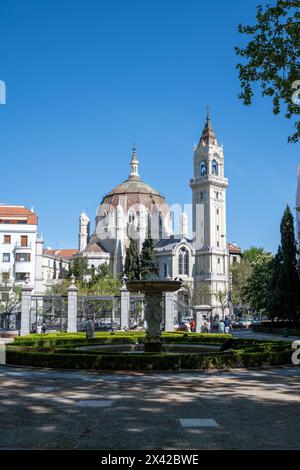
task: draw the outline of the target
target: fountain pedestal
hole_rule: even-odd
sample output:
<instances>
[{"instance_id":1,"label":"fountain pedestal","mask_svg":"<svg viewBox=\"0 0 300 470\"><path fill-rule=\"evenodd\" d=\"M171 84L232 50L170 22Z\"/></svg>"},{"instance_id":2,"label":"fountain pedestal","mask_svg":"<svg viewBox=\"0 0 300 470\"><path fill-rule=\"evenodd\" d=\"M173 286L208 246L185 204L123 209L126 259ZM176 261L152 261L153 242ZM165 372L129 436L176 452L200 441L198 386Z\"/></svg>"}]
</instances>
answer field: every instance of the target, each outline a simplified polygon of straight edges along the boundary
<instances>
[{"instance_id":1,"label":"fountain pedestal","mask_svg":"<svg viewBox=\"0 0 300 470\"><path fill-rule=\"evenodd\" d=\"M138 281L126 281L127 289L132 292L144 292L145 296L145 302L146 306L145 313L145 319L147 323L147 328L144 346L145 352L161 352L162 348L161 335L162 311L161 301L162 301L162 292L172 292L176 291L181 287L182 283L181 281L162 280L144 280Z\"/></svg>"}]
</instances>

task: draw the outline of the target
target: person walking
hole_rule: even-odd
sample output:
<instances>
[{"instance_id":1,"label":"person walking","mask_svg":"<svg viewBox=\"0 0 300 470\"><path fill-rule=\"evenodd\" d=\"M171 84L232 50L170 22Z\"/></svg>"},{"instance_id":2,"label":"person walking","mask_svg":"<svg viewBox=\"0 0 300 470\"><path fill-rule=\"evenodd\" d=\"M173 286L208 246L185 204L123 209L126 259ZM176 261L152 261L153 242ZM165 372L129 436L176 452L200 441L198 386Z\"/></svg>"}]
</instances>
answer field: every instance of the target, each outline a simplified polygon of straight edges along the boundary
<instances>
[{"instance_id":1,"label":"person walking","mask_svg":"<svg viewBox=\"0 0 300 470\"><path fill-rule=\"evenodd\" d=\"M223 320L221 319L219 323L219 332L222 334L224 334L225 330L225 325Z\"/></svg>"},{"instance_id":2,"label":"person walking","mask_svg":"<svg viewBox=\"0 0 300 470\"><path fill-rule=\"evenodd\" d=\"M195 332L196 327L196 323L194 317L191 321L189 327L190 325L190 330L191 332Z\"/></svg>"},{"instance_id":3,"label":"person walking","mask_svg":"<svg viewBox=\"0 0 300 470\"><path fill-rule=\"evenodd\" d=\"M45 321L43 321L41 330L44 335L46 332L46 325Z\"/></svg>"},{"instance_id":4,"label":"person walking","mask_svg":"<svg viewBox=\"0 0 300 470\"><path fill-rule=\"evenodd\" d=\"M225 328L225 333L228 334L230 329L230 319L229 321L228 317L226 317L224 322Z\"/></svg>"}]
</instances>

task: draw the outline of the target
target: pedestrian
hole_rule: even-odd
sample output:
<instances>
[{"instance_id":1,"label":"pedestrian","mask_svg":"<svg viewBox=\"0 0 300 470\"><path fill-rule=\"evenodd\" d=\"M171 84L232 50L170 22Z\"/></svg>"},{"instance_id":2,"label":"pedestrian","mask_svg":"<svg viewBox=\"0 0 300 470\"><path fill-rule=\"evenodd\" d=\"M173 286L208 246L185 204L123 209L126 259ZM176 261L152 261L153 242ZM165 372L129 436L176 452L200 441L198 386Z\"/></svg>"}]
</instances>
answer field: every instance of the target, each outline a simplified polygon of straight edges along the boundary
<instances>
[{"instance_id":1,"label":"pedestrian","mask_svg":"<svg viewBox=\"0 0 300 470\"><path fill-rule=\"evenodd\" d=\"M94 331L95 327L93 319L90 317L89 317L86 323L86 338L89 339L93 338L94 336Z\"/></svg>"},{"instance_id":2,"label":"pedestrian","mask_svg":"<svg viewBox=\"0 0 300 470\"><path fill-rule=\"evenodd\" d=\"M42 333L42 326L39 324L38 323L37 329L37 333L40 334Z\"/></svg>"},{"instance_id":3,"label":"pedestrian","mask_svg":"<svg viewBox=\"0 0 300 470\"><path fill-rule=\"evenodd\" d=\"M42 324L41 332L44 334L46 333L46 324L44 320Z\"/></svg>"},{"instance_id":4,"label":"pedestrian","mask_svg":"<svg viewBox=\"0 0 300 470\"><path fill-rule=\"evenodd\" d=\"M205 333L209 333L208 324L206 321L203 323L203 328L202 326L203 330L201 330Z\"/></svg>"},{"instance_id":5,"label":"pedestrian","mask_svg":"<svg viewBox=\"0 0 300 470\"><path fill-rule=\"evenodd\" d=\"M221 319L219 323L219 332L222 334L224 334L225 330L225 325L223 320Z\"/></svg>"},{"instance_id":6,"label":"pedestrian","mask_svg":"<svg viewBox=\"0 0 300 470\"><path fill-rule=\"evenodd\" d=\"M225 323L225 333L228 334L230 330L231 323L229 319L228 318L227 316L225 319L224 325Z\"/></svg>"},{"instance_id":7,"label":"pedestrian","mask_svg":"<svg viewBox=\"0 0 300 470\"><path fill-rule=\"evenodd\" d=\"M190 325L190 330L191 332L195 332L196 327L196 323L194 317L191 321L189 327Z\"/></svg>"}]
</instances>

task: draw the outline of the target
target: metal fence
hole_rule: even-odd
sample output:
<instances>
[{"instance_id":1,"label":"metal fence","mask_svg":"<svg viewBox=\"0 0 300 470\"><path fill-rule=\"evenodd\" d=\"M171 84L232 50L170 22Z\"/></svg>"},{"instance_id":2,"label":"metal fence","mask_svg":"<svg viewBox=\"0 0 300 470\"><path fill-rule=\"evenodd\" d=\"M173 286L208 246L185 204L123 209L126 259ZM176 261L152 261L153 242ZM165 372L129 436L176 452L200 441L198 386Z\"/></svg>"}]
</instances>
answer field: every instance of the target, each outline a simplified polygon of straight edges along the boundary
<instances>
[{"instance_id":1,"label":"metal fence","mask_svg":"<svg viewBox=\"0 0 300 470\"><path fill-rule=\"evenodd\" d=\"M67 330L67 322L68 300L67 296L42 296L32 295L31 298L30 323L30 332L40 332L41 328L45 328L47 332L54 331L58 331L62 332Z\"/></svg>"},{"instance_id":2,"label":"metal fence","mask_svg":"<svg viewBox=\"0 0 300 470\"><path fill-rule=\"evenodd\" d=\"M85 328L84 323L88 318L92 318L94 321L96 331L118 329L120 326L120 297L112 296L78 296L77 321L77 330L82 332Z\"/></svg>"}]
</instances>

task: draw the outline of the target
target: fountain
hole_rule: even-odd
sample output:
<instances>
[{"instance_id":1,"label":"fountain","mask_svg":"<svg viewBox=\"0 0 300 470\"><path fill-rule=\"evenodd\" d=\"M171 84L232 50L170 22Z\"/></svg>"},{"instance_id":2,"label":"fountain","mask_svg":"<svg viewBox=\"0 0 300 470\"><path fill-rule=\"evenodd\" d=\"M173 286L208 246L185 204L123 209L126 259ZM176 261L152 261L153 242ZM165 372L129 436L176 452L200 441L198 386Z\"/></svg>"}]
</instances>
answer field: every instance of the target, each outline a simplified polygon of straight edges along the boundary
<instances>
[{"instance_id":1,"label":"fountain","mask_svg":"<svg viewBox=\"0 0 300 470\"><path fill-rule=\"evenodd\" d=\"M126 282L127 289L131 292L143 292L145 296L145 302L146 306L145 313L145 319L147 323L147 328L144 349L145 352L162 352L161 332L162 312L161 302L162 300L162 292L174 292L181 288L182 281L162 280L150 279L148 280L131 280Z\"/></svg>"}]
</instances>

